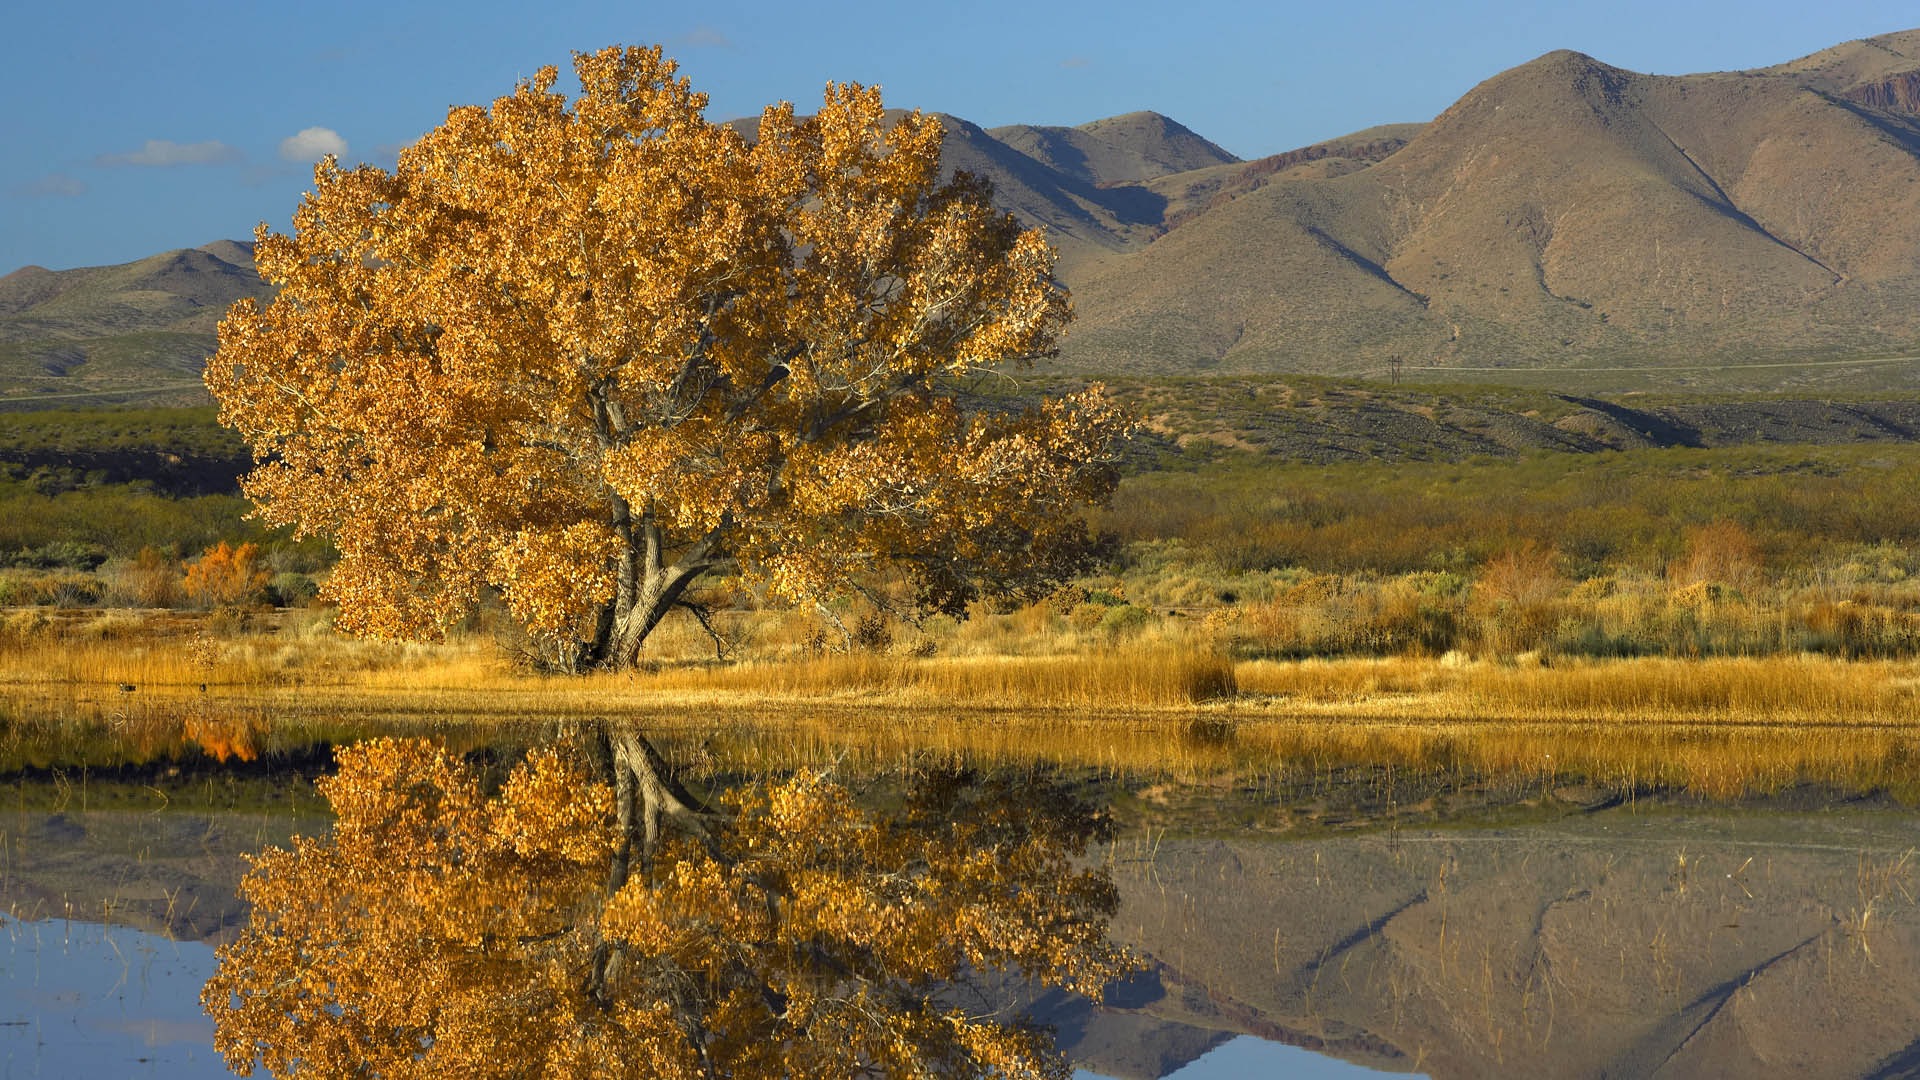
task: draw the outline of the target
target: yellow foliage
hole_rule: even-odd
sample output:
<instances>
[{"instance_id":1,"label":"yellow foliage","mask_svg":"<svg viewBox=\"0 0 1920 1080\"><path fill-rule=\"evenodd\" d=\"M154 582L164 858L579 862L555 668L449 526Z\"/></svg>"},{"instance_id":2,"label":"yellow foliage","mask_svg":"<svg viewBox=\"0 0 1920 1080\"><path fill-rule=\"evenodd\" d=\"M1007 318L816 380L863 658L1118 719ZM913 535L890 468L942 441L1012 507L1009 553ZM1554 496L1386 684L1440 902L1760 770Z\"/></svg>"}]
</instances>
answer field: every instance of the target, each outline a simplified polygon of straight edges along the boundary
<instances>
[{"instance_id":1,"label":"yellow foliage","mask_svg":"<svg viewBox=\"0 0 1920 1080\"><path fill-rule=\"evenodd\" d=\"M1041 234L992 209L986 184L963 174L940 182L941 124L917 112L889 121L877 89L831 84L816 115L803 119L785 102L765 110L753 139L703 116L705 102L657 49L611 48L574 58L583 93L569 102L549 67L488 108L463 106L401 154L394 172L322 161L289 236L258 230L257 264L278 295L266 308L244 300L227 313L205 382L263 462L245 485L269 520L334 539L342 557L326 587L344 629L384 636L434 635L496 588L529 630L576 647L582 662L624 665L693 579L726 559L786 598L812 600L860 575L888 569L914 580L925 603L956 611L985 583L1032 588L1076 567L1087 536L1076 509L1112 491L1111 445L1128 423L1098 387L1021 414L965 413L953 403L959 379L1051 354L1070 309Z\"/></svg>"},{"instance_id":2,"label":"yellow foliage","mask_svg":"<svg viewBox=\"0 0 1920 1080\"><path fill-rule=\"evenodd\" d=\"M1106 823L1061 787L1022 774L1016 784L943 773L918 778L901 810L883 816L860 807L845 788L815 773L755 783L727 797L724 810L647 849L632 849L621 798L586 766L587 753L537 750L490 796L476 769L426 741L375 740L340 751L340 772L321 784L338 817L331 835L260 855L241 888L254 913L202 993L228 1065L245 1073L258 1064L285 1075L524 1076L808 1076L899 1075L1065 1077L1068 1071L1044 1034L953 1009L941 987L976 972L1012 968L1032 979L1096 994L1128 964L1104 933L1118 896L1106 873L1076 864Z\"/></svg>"}]
</instances>

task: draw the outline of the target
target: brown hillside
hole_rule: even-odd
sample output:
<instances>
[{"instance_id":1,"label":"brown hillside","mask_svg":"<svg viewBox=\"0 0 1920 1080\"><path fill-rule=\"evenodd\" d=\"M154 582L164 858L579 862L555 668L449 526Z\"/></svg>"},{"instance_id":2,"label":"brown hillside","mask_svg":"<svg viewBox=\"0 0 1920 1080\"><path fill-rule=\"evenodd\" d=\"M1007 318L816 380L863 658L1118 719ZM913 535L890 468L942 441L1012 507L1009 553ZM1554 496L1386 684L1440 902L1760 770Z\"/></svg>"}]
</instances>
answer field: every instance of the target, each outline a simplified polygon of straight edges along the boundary
<instances>
[{"instance_id":1,"label":"brown hillside","mask_svg":"<svg viewBox=\"0 0 1920 1080\"><path fill-rule=\"evenodd\" d=\"M1239 161L1236 157L1169 118L1153 112L1135 112L1071 128L1016 125L991 129L988 134L1007 146L1052 169L1097 186L1145 182L1160 177Z\"/></svg>"},{"instance_id":2,"label":"brown hillside","mask_svg":"<svg viewBox=\"0 0 1920 1080\"><path fill-rule=\"evenodd\" d=\"M184 390L189 398L205 397L196 389L200 368L214 347L214 328L227 307L242 296L263 296L267 291L252 267L250 244L222 241L202 248L171 251L123 265L50 271L32 266L0 278L0 397L13 398L56 394L67 404L75 394L113 396L165 387Z\"/></svg>"},{"instance_id":3,"label":"brown hillside","mask_svg":"<svg viewBox=\"0 0 1920 1080\"><path fill-rule=\"evenodd\" d=\"M1070 275L1105 255L1142 248L1157 234L1165 200L1137 185L1102 187L1094 181L1097 172L1085 161L1077 162L1073 170L1060 169L1011 145L963 118L941 115L947 133L942 157L946 170L980 174L993 180L996 203L1034 224L1042 225L1060 252L1062 273ZM1064 141L1046 145L1064 157ZM1125 157L1116 151L1101 158L1110 162ZM1028 139L1029 148L1041 153L1041 144ZM1039 132L1047 129L1021 129L1025 132Z\"/></svg>"},{"instance_id":4,"label":"brown hillside","mask_svg":"<svg viewBox=\"0 0 1920 1080\"><path fill-rule=\"evenodd\" d=\"M1375 127L1340 138L1251 161L1211 167L1148 180L1146 187L1168 199L1162 226L1172 229L1278 179L1327 178L1348 174L1391 156L1423 128L1424 124L1395 124Z\"/></svg>"},{"instance_id":5,"label":"brown hillside","mask_svg":"<svg viewBox=\"0 0 1920 1080\"><path fill-rule=\"evenodd\" d=\"M1415 364L1534 367L1695 362L1704 357L1772 359L1911 349L1920 332L1920 119L1889 106L1920 71L1912 33L1860 43L1767 71L1675 77L1637 75L1571 52L1556 52L1486 81L1378 164L1311 175L1283 171L1256 191L1208 204L1140 253L1111 258L1069 277L1082 319L1066 350L1070 364L1087 369L1376 371L1393 355Z\"/></svg>"}]
</instances>

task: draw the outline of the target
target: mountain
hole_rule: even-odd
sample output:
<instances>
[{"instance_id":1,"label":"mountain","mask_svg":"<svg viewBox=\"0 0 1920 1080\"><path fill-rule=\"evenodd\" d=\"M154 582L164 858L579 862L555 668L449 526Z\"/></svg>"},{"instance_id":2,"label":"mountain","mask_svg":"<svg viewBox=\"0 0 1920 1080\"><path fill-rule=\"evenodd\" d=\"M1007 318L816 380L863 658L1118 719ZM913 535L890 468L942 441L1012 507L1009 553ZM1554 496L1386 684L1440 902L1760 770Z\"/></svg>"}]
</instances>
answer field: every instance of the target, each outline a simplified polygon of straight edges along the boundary
<instances>
[{"instance_id":1,"label":"mountain","mask_svg":"<svg viewBox=\"0 0 1920 1080\"><path fill-rule=\"evenodd\" d=\"M946 131L941 157L945 173L963 171L991 178L997 205L1044 229L1060 254L1059 272L1071 282L1083 268L1107 256L1142 249L1162 232L1170 197L1150 186L1153 182L1240 163L1236 157L1169 118L1153 112L1137 112L1073 127L1014 125L987 130L961 117L935 113ZM731 124L752 137L758 122L740 119ZM904 116L907 110L889 110L893 118Z\"/></svg>"},{"instance_id":2,"label":"mountain","mask_svg":"<svg viewBox=\"0 0 1920 1080\"><path fill-rule=\"evenodd\" d=\"M0 277L0 399L28 398L68 404L89 398L108 401L129 396L202 400L198 374L213 346L215 325L228 306L243 296L262 297L268 292L253 270L251 244L223 240L200 248L171 251L123 265L54 271L31 265Z\"/></svg>"},{"instance_id":3,"label":"mountain","mask_svg":"<svg viewBox=\"0 0 1920 1080\"><path fill-rule=\"evenodd\" d=\"M1641 385L1760 389L1841 385L1893 387L1920 381L1920 368L1888 360L1920 354L1920 29L1847 43L1772 68L1680 76L1639 75L1572 51L1553 52L1484 81L1430 123L1383 126L1246 162L1164 115L1142 111L1072 127L1013 125L989 129L946 115L945 167L988 176L1003 207L1048 232L1079 316L1059 359L1066 372L1099 375L1306 373L1381 376L1394 366L1426 379L1454 374L1534 382L1572 379L1591 390L1624 369ZM209 348L217 313L239 295L261 295L244 244L223 243L114 267L58 272L29 267L0 279L0 397L189 381Z\"/></svg>"},{"instance_id":4,"label":"mountain","mask_svg":"<svg viewBox=\"0 0 1920 1080\"><path fill-rule=\"evenodd\" d=\"M1561 366L1789 360L1914 350L1920 331L1920 30L1840 46L1790 64L1756 71L1672 77L1639 75L1572 52L1555 52L1484 82L1376 164L1322 175L1291 173L1176 222L1143 250L1083 268L1073 283L1080 320L1065 352L1071 367L1101 371L1378 371L1394 356L1416 366Z\"/></svg>"}]
</instances>

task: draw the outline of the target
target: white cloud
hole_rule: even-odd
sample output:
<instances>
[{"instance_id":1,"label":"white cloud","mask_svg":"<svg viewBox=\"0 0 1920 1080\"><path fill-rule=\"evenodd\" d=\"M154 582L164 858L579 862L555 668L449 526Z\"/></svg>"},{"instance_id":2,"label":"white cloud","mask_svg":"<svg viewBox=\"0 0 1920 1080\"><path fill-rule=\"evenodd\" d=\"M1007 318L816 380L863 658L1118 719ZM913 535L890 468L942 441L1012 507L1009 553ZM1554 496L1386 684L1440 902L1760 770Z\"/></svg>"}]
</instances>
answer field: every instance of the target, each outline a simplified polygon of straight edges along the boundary
<instances>
[{"instance_id":1,"label":"white cloud","mask_svg":"<svg viewBox=\"0 0 1920 1080\"><path fill-rule=\"evenodd\" d=\"M95 165L103 167L168 167L184 165L213 165L237 163L243 157L238 150L217 140L210 140L188 144L176 143L169 140L147 140L141 149L124 153L99 155L94 160Z\"/></svg>"},{"instance_id":2,"label":"white cloud","mask_svg":"<svg viewBox=\"0 0 1920 1080\"><path fill-rule=\"evenodd\" d=\"M279 156L286 161L302 164L309 164L328 154L343 158L349 149L346 141L332 129L317 126L304 129L295 135L285 139L279 144Z\"/></svg>"},{"instance_id":3,"label":"white cloud","mask_svg":"<svg viewBox=\"0 0 1920 1080\"><path fill-rule=\"evenodd\" d=\"M707 25L700 25L678 39L679 46L691 48L731 48L733 44L729 37L720 29Z\"/></svg>"},{"instance_id":4,"label":"white cloud","mask_svg":"<svg viewBox=\"0 0 1920 1080\"><path fill-rule=\"evenodd\" d=\"M85 182L68 174L56 172L45 175L39 179L13 187L10 192L16 196L29 197L75 197L85 194L89 188Z\"/></svg>"}]
</instances>

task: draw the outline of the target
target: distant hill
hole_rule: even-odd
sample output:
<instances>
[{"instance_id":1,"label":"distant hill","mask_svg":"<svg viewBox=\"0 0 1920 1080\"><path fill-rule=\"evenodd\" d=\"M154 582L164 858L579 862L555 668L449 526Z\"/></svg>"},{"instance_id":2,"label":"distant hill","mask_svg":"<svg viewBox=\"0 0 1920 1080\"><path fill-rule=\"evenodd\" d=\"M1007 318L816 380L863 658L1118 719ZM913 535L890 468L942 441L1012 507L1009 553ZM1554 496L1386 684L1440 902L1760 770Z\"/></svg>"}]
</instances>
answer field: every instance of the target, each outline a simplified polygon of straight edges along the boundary
<instances>
[{"instance_id":1,"label":"distant hill","mask_svg":"<svg viewBox=\"0 0 1920 1080\"><path fill-rule=\"evenodd\" d=\"M53 271L31 265L0 277L0 399L44 400L51 405L128 399L200 401L199 373L213 346L216 324L227 307L242 296L264 297L267 290L253 270L251 244L223 240L200 248L171 251L124 265Z\"/></svg>"},{"instance_id":2,"label":"distant hill","mask_svg":"<svg viewBox=\"0 0 1920 1080\"><path fill-rule=\"evenodd\" d=\"M1449 372L1538 383L1564 377L1591 389L1611 369L1637 372L1635 387L1745 389L1920 386L1920 364L1854 362L1920 355L1920 29L1840 45L1772 68L1682 76L1638 75L1575 52L1557 51L1486 80L1429 123L1389 125L1246 162L1165 116L1141 111L1073 127L1014 125L990 129L947 116L946 166L987 175L1002 206L1049 232L1079 317L1060 358L1065 371L1106 375L1300 373L1382 376L1396 363L1426 380ZM261 294L245 245L226 242L113 267L57 272L28 267L0 279L0 398L190 381L210 347L217 314L237 296Z\"/></svg>"}]
</instances>

